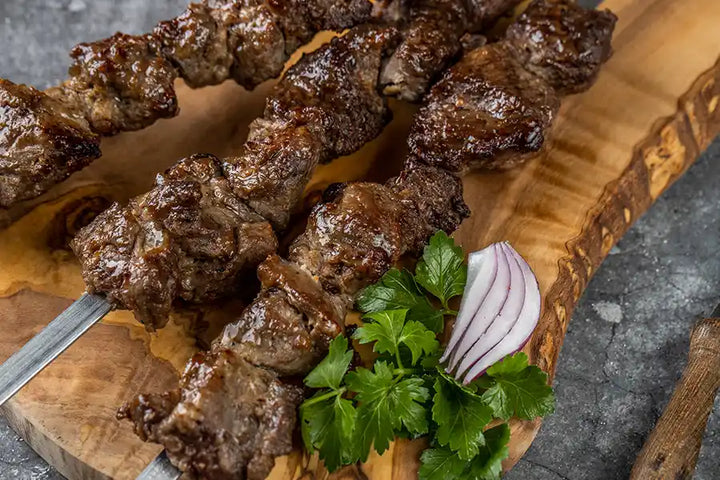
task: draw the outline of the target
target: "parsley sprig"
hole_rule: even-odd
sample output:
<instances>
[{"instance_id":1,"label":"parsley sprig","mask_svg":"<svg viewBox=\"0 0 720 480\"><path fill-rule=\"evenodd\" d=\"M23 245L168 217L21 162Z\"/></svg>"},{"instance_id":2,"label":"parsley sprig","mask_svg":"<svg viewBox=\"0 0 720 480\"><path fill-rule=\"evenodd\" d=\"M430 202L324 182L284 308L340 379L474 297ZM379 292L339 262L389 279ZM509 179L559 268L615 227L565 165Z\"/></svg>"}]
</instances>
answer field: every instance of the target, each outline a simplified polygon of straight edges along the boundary
<instances>
[{"instance_id":1,"label":"parsley sprig","mask_svg":"<svg viewBox=\"0 0 720 480\"><path fill-rule=\"evenodd\" d=\"M300 418L303 441L310 452L317 451L330 472L358 461L366 461L372 448L382 455L394 438L429 436L430 447L421 454L420 480L494 480L500 477L502 460L508 456L509 428L506 422L511 417L531 419L551 413L554 408L554 395L547 383L547 375L535 366L530 366L524 352L511 355L494 365L479 379L467 386L460 385L437 364L441 349L435 335L443 330L444 316L457 314L449 306L449 301L463 292L467 275L462 250L441 231L432 238L413 274L406 270L391 269L377 284L364 289L356 305L364 314L364 325L356 330L353 337L359 344L371 344L377 356L371 368L359 367L351 370L353 352L346 337L341 336L331 342L328 355L305 379L305 385L318 391L300 406Z\"/></svg>"}]
</instances>

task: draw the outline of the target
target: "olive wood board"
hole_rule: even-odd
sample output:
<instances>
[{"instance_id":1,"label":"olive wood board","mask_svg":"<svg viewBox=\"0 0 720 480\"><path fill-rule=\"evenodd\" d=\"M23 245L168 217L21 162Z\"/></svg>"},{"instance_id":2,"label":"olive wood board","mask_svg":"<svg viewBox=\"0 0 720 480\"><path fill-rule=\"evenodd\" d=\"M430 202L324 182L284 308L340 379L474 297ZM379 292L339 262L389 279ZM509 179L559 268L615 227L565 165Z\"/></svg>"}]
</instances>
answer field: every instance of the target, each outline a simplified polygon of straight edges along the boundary
<instances>
[{"instance_id":1,"label":"olive wood board","mask_svg":"<svg viewBox=\"0 0 720 480\"><path fill-rule=\"evenodd\" d=\"M477 250L494 241L508 240L528 261L538 276L544 307L538 327L524 351L552 377L570 316L588 281L616 241L671 183L678 179L720 131L720 2L716 0L608 0L602 7L611 9L620 17L613 43L615 52L591 91L565 99L546 150L523 167L503 173L472 173L465 177L465 198L474 213L455 235L466 251ZM228 156L244 139L249 121L260 114L269 84L249 93L230 83L194 91L178 83L181 115L142 131L103 140L104 157L34 203L22 205L8 213L16 221L0 232L0 360L6 359L84 291L78 265L65 246L76 225L111 200L123 200L148 188L156 174L184 155L203 151ZM130 424L115 420L116 407L137 394L171 388L186 360L198 347L182 325L189 315L176 315L177 322L153 335L147 334L127 312L112 312L2 408L13 426L39 454L69 479L133 478L160 452L160 446L142 443L132 432ZM383 135L356 154L319 169L308 190L318 190L332 182L364 178L382 181L399 170L414 107L392 101L395 118ZM366 464L349 467L330 477L348 479L395 480L416 478L421 441L396 441L383 456L372 455ZM329 477L318 461L299 450L278 460L270 479ZM541 422L512 421L510 457L504 465L509 469L531 445ZM211 318L223 321L233 309L227 308Z\"/></svg>"}]
</instances>

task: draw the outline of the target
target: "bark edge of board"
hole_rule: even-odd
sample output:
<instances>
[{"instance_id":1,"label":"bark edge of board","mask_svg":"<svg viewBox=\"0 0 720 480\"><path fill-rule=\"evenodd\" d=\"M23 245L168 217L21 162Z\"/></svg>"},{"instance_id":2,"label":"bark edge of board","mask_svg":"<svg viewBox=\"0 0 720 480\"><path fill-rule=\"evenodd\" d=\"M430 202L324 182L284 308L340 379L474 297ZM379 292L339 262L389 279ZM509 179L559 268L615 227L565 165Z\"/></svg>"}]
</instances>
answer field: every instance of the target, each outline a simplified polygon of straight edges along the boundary
<instances>
[{"instance_id":1,"label":"bark edge of board","mask_svg":"<svg viewBox=\"0 0 720 480\"><path fill-rule=\"evenodd\" d=\"M633 224L654 202L669 187L682 176L720 133L720 57L715 65L698 78L687 93L678 102L678 110L674 115L658 121L647 138L636 147L629 165L620 177L608 185L594 208L589 213L580 235L566 244L568 255L558 261L558 277L544 297L543 313L529 345L531 360L550 375L551 384L554 378L558 357L572 312L589 281L611 249ZM514 421L512 432L516 439L511 445L510 457L504 462L504 471L512 468L528 449L538 432L542 421ZM523 437L518 443L517 436Z\"/></svg>"}]
</instances>

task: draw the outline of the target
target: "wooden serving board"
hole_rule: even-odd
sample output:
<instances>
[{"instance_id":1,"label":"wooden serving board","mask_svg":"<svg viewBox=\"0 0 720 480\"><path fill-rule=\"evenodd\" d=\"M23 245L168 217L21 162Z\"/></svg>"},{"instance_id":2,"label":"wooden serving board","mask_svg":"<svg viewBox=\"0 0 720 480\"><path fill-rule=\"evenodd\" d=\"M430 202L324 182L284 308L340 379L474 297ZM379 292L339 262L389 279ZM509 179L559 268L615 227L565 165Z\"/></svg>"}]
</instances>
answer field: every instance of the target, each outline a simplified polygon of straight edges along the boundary
<instances>
[{"instance_id":1,"label":"wooden serving board","mask_svg":"<svg viewBox=\"0 0 720 480\"><path fill-rule=\"evenodd\" d=\"M620 16L614 42L615 54L590 92L566 99L546 152L520 169L504 173L476 173L465 178L466 200L474 212L455 236L469 252L494 241L509 240L535 269L545 301L540 325L525 351L552 377L572 309L603 258L632 223L679 177L720 131L720 0L608 0L605 5ZM182 115L143 131L103 141L104 158L33 205L25 205L9 213L18 221L0 233L0 360L7 358L84 291L78 266L64 244L78 220L111 199L123 200L148 188L155 173L185 155L200 151L228 155L244 138L248 122L260 113L267 85L250 94L229 83L195 92L178 85ZM116 407L139 393L171 388L188 357L196 350L195 343L182 327L174 325L150 336L125 312L114 312L82 338L3 408L13 427L47 460L70 479L134 478L161 448L140 442L133 434L129 424L114 420ZM413 108L394 102L396 118L383 136L356 155L320 169L310 189L322 188L330 182L363 178L383 180L396 171L403 156L405 139ZM382 457L375 456L366 464L345 469L335 478L415 479L422 442L399 441ZM326 471L299 451L278 461L271 478L327 478ZM527 449L538 431L540 422L512 422L511 455L505 465L509 469Z\"/></svg>"}]
</instances>

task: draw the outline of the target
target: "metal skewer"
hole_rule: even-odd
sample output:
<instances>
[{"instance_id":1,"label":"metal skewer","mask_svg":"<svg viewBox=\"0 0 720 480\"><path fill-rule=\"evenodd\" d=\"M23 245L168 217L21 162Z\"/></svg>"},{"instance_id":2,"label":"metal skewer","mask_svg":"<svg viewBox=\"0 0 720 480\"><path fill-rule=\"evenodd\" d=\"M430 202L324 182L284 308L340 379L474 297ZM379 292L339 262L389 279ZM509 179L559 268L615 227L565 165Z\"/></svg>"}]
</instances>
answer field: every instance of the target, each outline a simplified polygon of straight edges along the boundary
<instances>
[{"instance_id":1,"label":"metal skewer","mask_svg":"<svg viewBox=\"0 0 720 480\"><path fill-rule=\"evenodd\" d=\"M26 343L21 349L6 360L0 367L0 406L9 400L25 385L109 312L112 308L111 304L101 296L85 293L52 321L38 334ZM164 451L137 476L138 480L176 480L183 474L173 466Z\"/></svg>"},{"instance_id":2,"label":"metal skewer","mask_svg":"<svg viewBox=\"0 0 720 480\"><path fill-rule=\"evenodd\" d=\"M136 480L176 480L183 474L171 464L164 450L140 473Z\"/></svg>"},{"instance_id":3,"label":"metal skewer","mask_svg":"<svg viewBox=\"0 0 720 480\"><path fill-rule=\"evenodd\" d=\"M0 366L0 407L41 371L71 345L91 327L106 315L113 308L103 297L85 293L77 300Z\"/></svg>"}]
</instances>

